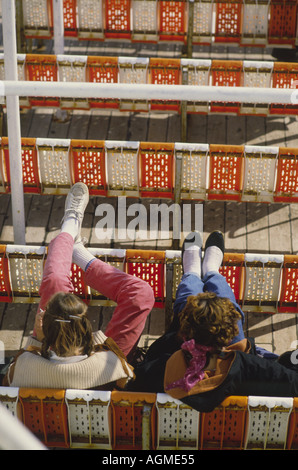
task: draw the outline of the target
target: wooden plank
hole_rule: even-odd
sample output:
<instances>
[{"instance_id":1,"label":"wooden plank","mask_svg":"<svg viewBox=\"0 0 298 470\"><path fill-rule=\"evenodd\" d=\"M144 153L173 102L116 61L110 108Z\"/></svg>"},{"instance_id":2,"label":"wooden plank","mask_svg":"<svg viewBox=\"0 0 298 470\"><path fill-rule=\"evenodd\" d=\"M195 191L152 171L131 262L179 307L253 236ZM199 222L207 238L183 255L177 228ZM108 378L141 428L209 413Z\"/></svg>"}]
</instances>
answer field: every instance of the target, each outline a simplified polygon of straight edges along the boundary
<instances>
[{"instance_id":1,"label":"wooden plank","mask_svg":"<svg viewBox=\"0 0 298 470\"><path fill-rule=\"evenodd\" d=\"M111 116L111 110L105 110L93 109L90 113L90 119L88 129L88 133L87 138L91 140L105 140L107 139Z\"/></svg>"},{"instance_id":2,"label":"wooden plank","mask_svg":"<svg viewBox=\"0 0 298 470\"><path fill-rule=\"evenodd\" d=\"M45 243L48 222L50 217L53 203L53 195L33 195L31 204L30 209L27 220L26 238L30 244L41 245Z\"/></svg>"},{"instance_id":3,"label":"wooden plank","mask_svg":"<svg viewBox=\"0 0 298 470\"><path fill-rule=\"evenodd\" d=\"M188 201L184 200L180 205L180 226L181 234L179 246L181 249L185 236L187 236L190 231L199 231L203 237L204 225L204 202L200 201ZM184 215L187 215L186 220L184 220ZM188 221L188 213L191 219ZM203 220L200 219L201 215L203 218Z\"/></svg>"},{"instance_id":4,"label":"wooden plank","mask_svg":"<svg viewBox=\"0 0 298 470\"><path fill-rule=\"evenodd\" d=\"M205 201L204 204L204 240L206 240L208 236L212 231L217 230L221 230L225 235L225 203L221 201Z\"/></svg>"},{"instance_id":5,"label":"wooden plank","mask_svg":"<svg viewBox=\"0 0 298 470\"><path fill-rule=\"evenodd\" d=\"M5 312L6 306L8 304L4 303L0 303L0 325L2 324L3 318Z\"/></svg>"},{"instance_id":6,"label":"wooden plank","mask_svg":"<svg viewBox=\"0 0 298 470\"><path fill-rule=\"evenodd\" d=\"M244 145L246 142L246 116L228 116L227 121L227 144L230 145Z\"/></svg>"},{"instance_id":7,"label":"wooden plank","mask_svg":"<svg viewBox=\"0 0 298 470\"><path fill-rule=\"evenodd\" d=\"M126 112L122 112L115 110L111 115L110 124L108 132L108 137L107 135L108 140L127 140L129 120L130 113Z\"/></svg>"},{"instance_id":8,"label":"wooden plank","mask_svg":"<svg viewBox=\"0 0 298 470\"><path fill-rule=\"evenodd\" d=\"M231 252L235 251L240 252L246 252L247 247L246 232L246 203L228 202L225 205L225 247L227 252Z\"/></svg>"},{"instance_id":9,"label":"wooden plank","mask_svg":"<svg viewBox=\"0 0 298 470\"><path fill-rule=\"evenodd\" d=\"M298 254L298 235L297 237L298 229L298 204L292 204L290 205L291 223L290 221L291 227L291 250L292 254Z\"/></svg>"},{"instance_id":10,"label":"wooden plank","mask_svg":"<svg viewBox=\"0 0 298 470\"><path fill-rule=\"evenodd\" d=\"M167 141L170 142L174 142L181 141L181 118L180 114L170 114L168 118L168 124Z\"/></svg>"},{"instance_id":11,"label":"wooden plank","mask_svg":"<svg viewBox=\"0 0 298 470\"><path fill-rule=\"evenodd\" d=\"M282 353L290 350L297 349L298 345L296 342L298 337L297 334L297 314L291 314L283 313L281 314L277 314L272 317L273 334L273 338L274 352L278 354L282 354Z\"/></svg>"},{"instance_id":12,"label":"wooden plank","mask_svg":"<svg viewBox=\"0 0 298 470\"><path fill-rule=\"evenodd\" d=\"M125 197L120 199L116 198L110 198L107 203L112 205L115 211L115 231L111 240L111 245L115 248L125 248L129 249L134 247L135 242L134 237L138 237L139 235L140 228L137 224L138 217L139 215L137 209L139 204L143 203L138 199ZM130 216L127 214L132 210L132 215ZM129 231L129 227L130 222L132 224ZM143 234L147 236L147 233Z\"/></svg>"},{"instance_id":13,"label":"wooden plank","mask_svg":"<svg viewBox=\"0 0 298 470\"><path fill-rule=\"evenodd\" d=\"M268 205L261 203L247 203L247 251L251 252L262 253L267 253L269 250L269 232L268 209Z\"/></svg>"},{"instance_id":14,"label":"wooden plank","mask_svg":"<svg viewBox=\"0 0 298 470\"><path fill-rule=\"evenodd\" d=\"M52 210L50 215L48 224L47 229L47 233L45 241L46 244L49 244L60 232L61 226L61 222L64 214L65 200L65 196L55 196L53 202Z\"/></svg>"},{"instance_id":15,"label":"wooden plank","mask_svg":"<svg viewBox=\"0 0 298 470\"><path fill-rule=\"evenodd\" d=\"M247 314L247 330L244 334L248 337L253 337L257 345L271 352L275 352L273 345L273 334L272 319L272 315L257 312Z\"/></svg>"},{"instance_id":16,"label":"wooden plank","mask_svg":"<svg viewBox=\"0 0 298 470\"><path fill-rule=\"evenodd\" d=\"M208 125L208 115L193 114L189 114L187 118L187 142L196 143L208 143L207 137ZM175 137L174 141L178 139Z\"/></svg>"},{"instance_id":17,"label":"wooden plank","mask_svg":"<svg viewBox=\"0 0 298 470\"><path fill-rule=\"evenodd\" d=\"M14 234L12 217L12 213L11 202L7 208L7 211L3 226L2 225L2 230L0 238L2 244L13 244L14 242ZM25 215L25 219L26 221L30 210L32 195L30 194L25 194L24 197Z\"/></svg>"},{"instance_id":18,"label":"wooden plank","mask_svg":"<svg viewBox=\"0 0 298 470\"><path fill-rule=\"evenodd\" d=\"M47 137L52 138L63 139L68 138L68 133L70 128L71 118L71 114L70 112L67 118L65 121L58 120L54 115L49 128L48 135Z\"/></svg>"},{"instance_id":19,"label":"wooden plank","mask_svg":"<svg viewBox=\"0 0 298 470\"><path fill-rule=\"evenodd\" d=\"M246 123L246 144L249 145L266 145L266 137L265 139L266 131L266 120L264 117L258 116L247 116Z\"/></svg>"},{"instance_id":20,"label":"wooden plank","mask_svg":"<svg viewBox=\"0 0 298 470\"><path fill-rule=\"evenodd\" d=\"M90 116L90 112L88 111L79 110L75 110L72 112L72 116L68 134L68 138L73 139L87 139L88 131Z\"/></svg>"},{"instance_id":21,"label":"wooden plank","mask_svg":"<svg viewBox=\"0 0 298 470\"><path fill-rule=\"evenodd\" d=\"M47 137L49 132L53 116L53 109L44 107L45 108L39 108L35 109L30 123L30 127L28 130L28 137L36 138L37 137Z\"/></svg>"},{"instance_id":22,"label":"wooden plank","mask_svg":"<svg viewBox=\"0 0 298 470\"><path fill-rule=\"evenodd\" d=\"M298 117L296 116L287 116L284 118L285 128L285 145L288 147L298 147L298 135L297 131L298 125Z\"/></svg>"},{"instance_id":23,"label":"wooden plank","mask_svg":"<svg viewBox=\"0 0 298 470\"><path fill-rule=\"evenodd\" d=\"M38 308L38 304L31 304L33 305L28 305L28 312L27 319L24 330L23 335L21 346L21 349L25 347L29 336L32 335L34 327L36 314Z\"/></svg>"},{"instance_id":24,"label":"wooden plank","mask_svg":"<svg viewBox=\"0 0 298 470\"><path fill-rule=\"evenodd\" d=\"M109 213L115 216L115 229L117 222L116 218L117 202L117 198L111 198L107 199L103 197L99 197L97 198L92 198L89 203L92 208L90 211L92 215L92 221L89 226L90 228L89 245L92 246L108 248L113 248L114 244L115 233L113 233L111 237L107 235L104 239L98 238L98 234L97 229L100 229L101 234L103 229L105 231L110 227L106 227L108 213L104 213L101 215L95 215L96 209L99 205L108 203L110 207ZM102 211L104 208L102 206ZM104 224L104 227L101 225Z\"/></svg>"},{"instance_id":25,"label":"wooden plank","mask_svg":"<svg viewBox=\"0 0 298 470\"><path fill-rule=\"evenodd\" d=\"M207 139L207 143L212 144L226 144L226 133L227 117L224 115L218 115L214 114L216 115L209 115L208 118Z\"/></svg>"},{"instance_id":26,"label":"wooden plank","mask_svg":"<svg viewBox=\"0 0 298 470\"><path fill-rule=\"evenodd\" d=\"M1 200L0 207L0 214L5 216L6 215L9 208L11 198L10 194L1 194L0 197L0 202Z\"/></svg>"},{"instance_id":27,"label":"wooden plank","mask_svg":"<svg viewBox=\"0 0 298 470\"><path fill-rule=\"evenodd\" d=\"M233 202L225 202L225 244L226 250L231 252L236 251L245 252L247 247L246 232L246 203L239 203L231 201ZM246 116L229 116L227 119L227 145L244 145L246 142Z\"/></svg>"},{"instance_id":28,"label":"wooden plank","mask_svg":"<svg viewBox=\"0 0 298 470\"><path fill-rule=\"evenodd\" d=\"M150 229L150 208L153 208L152 204L159 204L160 200L149 198L144 198L133 201L128 198L128 207L132 202L132 204L137 203L141 205L140 210L147 214L147 230L143 230L142 227L137 227L136 239L132 240L127 237L125 244L126 248L143 249L149 249L154 250L158 249L159 235L160 235L159 231L156 238L152 238L153 233ZM134 225L134 219L139 216L137 211L136 214L131 217L127 217L127 228L129 228L129 223L131 223L131 229ZM131 206L131 210L133 209Z\"/></svg>"},{"instance_id":29,"label":"wooden plank","mask_svg":"<svg viewBox=\"0 0 298 470\"><path fill-rule=\"evenodd\" d=\"M285 204L272 204L268 206L269 239L269 249L270 253L291 253L292 249L291 242L291 231L290 214L290 210L289 205Z\"/></svg>"},{"instance_id":30,"label":"wooden plank","mask_svg":"<svg viewBox=\"0 0 298 470\"><path fill-rule=\"evenodd\" d=\"M148 113L132 113L129 120L128 135L128 140L131 141L146 141L147 139L148 126L149 122L149 117Z\"/></svg>"},{"instance_id":31,"label":"wooden plank","mask_svg":"<svg viewBox=\"0 0 298 470\"><path fill-rule=\"evenodd\" d=\"M284 123L285 119L284 117L268 117L266 121L266 138L265 138L267 147L268 146L284 146L286 141L285 122Z\"/></svg>"},{"instance_id":32,"label":"wooden plank","mask_svg":"<svg viewBox=\"0 0 298 470\"><path fill-rule=\"evenodd\" d=\"M0 340L4 343L5 351L5 356L8 357L14 356L19 350L21 347L23 338L23 334L25 327L27 319L28 312L31 306L27 304L7 304L3 318L0 334Z\"/></svg>"},{"instance_id":33,"label":"wooden plank","mask_svg":"<svg viewBox=\"0 0 298 470\"><path fill-rule=\"evenodd\" d=\"M157 201L159 209L160 209L159 224L158 238L156 242L156 249L161 250L172 249L173 239L173 212L175 208L173 201L166 201L161 199ZM182 220L182 210L181 212L181 216L180 220Z\"/></svg>"},{"instance_id":34,"label":"wooden plank","mask_svg":"<svg viewBox=\"0 0 298 470\"><path fill-rule=\"evenodd\" d=\"M6 215L4 215L0 214L0 243L1 241L1 236L5 221L6 217Z\"/></svg>"},{"instance_id":35,"label":"wooden plank","mask_svg":"<svg viewBox=\"0 0 298 470\"><path fill-rule=\"evenodd\" d=\"M168 114L164 113L155 113L151 112L149 113L150 121L149 119L148 133L147 140L151 142L166 142L167 140L168 124Z\"/></svg>"},{"instance_id":36,"label":"wooden plank","mask_svg":"<svg viewBox=\"0 0 298 470\"><path fill-rule=\"evenodd\" d=\"M22 109L20 113L21 137L28 137L32 120L34 115L34 109ZM6 118L6 113L4 113L4 117Z\"/></svg>"},{"instance_id":37,"label":"wooden plank","mask_svg":"<svg viewBox=\"0 0 298 470\"><path fill-rule=\"evenodd\" d=\"M88 51L89 43L88 41L79 41L75 38L68 38L65 42L64 50L64 54L79 55L88 55Z\"/></svg>"},{"instance_id":38,"label":"wooden plank","mask_svg":"<svg viewBox=\"0 0 298 470\"><path fill-rule=\"evenodd\" d=\"M164 310L159 308L153 308L150 314L149 318L150 322L149 326L149 330L148 332L150 336L158 336L162 335L165 331L165 317Z\"/></svg>"}]
</instances>

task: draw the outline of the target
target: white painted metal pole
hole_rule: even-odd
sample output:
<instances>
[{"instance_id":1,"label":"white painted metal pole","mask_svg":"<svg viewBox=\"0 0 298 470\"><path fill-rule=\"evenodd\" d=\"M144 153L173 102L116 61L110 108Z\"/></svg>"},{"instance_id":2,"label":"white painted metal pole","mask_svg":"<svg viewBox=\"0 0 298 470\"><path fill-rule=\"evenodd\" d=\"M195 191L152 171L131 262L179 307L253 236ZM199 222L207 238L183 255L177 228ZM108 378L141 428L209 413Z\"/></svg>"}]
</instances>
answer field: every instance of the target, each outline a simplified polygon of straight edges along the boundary
<instances>
[{"instance_id":1,"label":"white painted metal pole","mask_svg":"<svg viewBox=\"0 0 298 470\"><path fill-rule=\"evenodd\" d=\"M298 104L298 89L261 88L239 87L205 86L183 85L171 85L104 83L74 82L19 81L18 83L11 81L0 81L0 96L25 96L40 97L44 96L57 97L105 98L132 99L153 99L172 100L234 102L245 103L267 103L290 104Z\"/></svg>"},{"instance_id":2,"label":"white painted metal pole","mask_svg":"<svg viewBox=\"0 0 298 470\"><path fill-rule=\"evenodd\" d=\"M7 123L8 131L10 165L12 213L15 244L25 244L25 223L24 204L23 181L21 138L20 114L19 101L19 95L6 96ZM15 0L2 0L3 37L4 49L5 78L12 81L16 87L18 78L17 63L16 30L16 23Z\"/></svg>"},{"instance_id":3,"label":"white painted metal pole","mask_svg":"<svg viewBox=\"0 0 298 470\"><path fill-rule=\"evenodd\" d=\"M47 450L45 446L14 416L2 405L0 405L0 450Z\"/></svg>"},{"instance_id":4,"label":"white painted metal pole","mask_svg":"<svg viewBox=\"0 0 298 470\"><path fill-rule=\"evenodd\" d=\"M53 7L54 29L54 52L56 55L60 54L64 54L64 29L63 6L63 0L53 0Z\"/></svg>"}]
</instances>

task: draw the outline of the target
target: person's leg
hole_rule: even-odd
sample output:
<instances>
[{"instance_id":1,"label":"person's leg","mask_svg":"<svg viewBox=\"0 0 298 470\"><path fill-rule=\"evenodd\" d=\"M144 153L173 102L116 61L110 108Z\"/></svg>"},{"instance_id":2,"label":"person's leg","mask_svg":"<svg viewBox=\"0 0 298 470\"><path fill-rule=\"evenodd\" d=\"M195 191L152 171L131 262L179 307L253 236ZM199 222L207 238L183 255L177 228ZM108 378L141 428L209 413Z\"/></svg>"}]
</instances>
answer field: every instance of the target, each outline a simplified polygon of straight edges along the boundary
<instances>
[{"instance_id":1,"label":"person's leg","mask_svg":"<svg viewBox=\"0 0 298 470\"><path fill-rule=\"evenodd\" d=\"M186 305L187 299L190 295L196 295L199 293L203 292L203 283L201 277L201 257L202 239L199 233L195 232L191 232L184 241L182 248L182 259L183 275L176 292L176 296L173 309L174 313L174 317L172 327L177 326L177 317Z\"/></svg>"},{"instance_id":2,"label":"person's leg","mask_svg":"<svg viewBox=\"0 0 298 470\"><path fill-rule=\"evenodd\" d=\"M224 298L228 298L232 302L234 306L241 315L241 319L238 320L238 331L239 329L238 335L233 338L232 343L238 342L245 338L244 332L243 331L244 315L242 311L236 301L235 296L229 284L227 283L226 278L219 273L214 271L212 272L206 273L203 279L204 285L204 292L211 292L215 293L219 297Z\"/></svg>"},{"instance_id":3,"label":"person's leg","mask_svg":"<svg viewBox=\"0 0 298 470\"><path fill-rule=\"evenodd\" d=\"M182 277L177 289L176 294L173 311L174 311L174 316L178 315L182 311L186 304L188 297L192 295L196 295L203 292L204 286L203 282L199 275L195 273L185 273Z\"/></svg>"},{"instance_id":4,"label":"person's leg","mask_svg":"<svg viewBox=\"0 0 298 470\"><path fill-rule=\"evenodd\" d=\"M85 280L88 286L97 291L109 299L115 301L117 305L104 333L115 341L122 351L126 356L132 351L137 344L144 328L147 317L151 311L155 302L153 291L149 284L141 279L123 272L116 268L96 258L84 247L82 243L78 243L74 245L73 257L73 261L85 271Z\"/></svg>"},{"instance_id":5,"label":"person's leg","mask_svg":"<svg viewBox=\"0 0 298 470\"><path fill-rule=\"evenodd\" d=\"M63 232L53 239L50 244L48 250L48 254L44 269L42 281L39 291L40 297L39 310L45 310L47 303L54 294L58 292L73 292L73 286L70 277L74 240L74 239L68 232Z\"/></svg>"},{"instance_id":6,"label":"person's leg","mask_svg":"<svg viewBox=\"0 0 298 470\"><path fill-rule=\"evenodd\" d=\"M49 246L47 258L44 269L42 281L39 292L41 298L39 304L38 313L46 308L47 303L54 294L58 292L73 292L73 286L70 277L74 242L80 235L81 225L85 209L88 203L89 198L87 186L82 183L77 183L71 189L66 199L64 217L62 223L60 234L52 240Z\"/></svg>"},{"instance_id":7,"label":"person's leg","mask_svg":"<svg viewBox=\"0 0 298 470\"><path fill-rule=\"evenodd\" d=\"M224 241L222 233L218 231L215 231L210 234L206 242L203 262L202 266L204 287L204 291L214 292L218 297L227 298L232 302L237 310L241 314L241 318L238 322L239 334L231 341L234 343L244 339L243 325L244 319L244 314L237 303L233 292L229 284L227 283L226 278L219 273L219 269L222 263L224 254Z\"/></svg>"}]
</instances>

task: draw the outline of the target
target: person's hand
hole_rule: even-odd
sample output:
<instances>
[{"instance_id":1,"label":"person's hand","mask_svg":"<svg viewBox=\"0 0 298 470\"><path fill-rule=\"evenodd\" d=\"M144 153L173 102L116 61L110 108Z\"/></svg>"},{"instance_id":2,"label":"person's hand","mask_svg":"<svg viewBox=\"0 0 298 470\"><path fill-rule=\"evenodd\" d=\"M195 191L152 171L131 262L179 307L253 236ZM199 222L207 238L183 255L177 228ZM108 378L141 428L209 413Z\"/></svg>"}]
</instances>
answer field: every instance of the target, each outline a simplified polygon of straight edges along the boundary
<instances>
[{"instance_id":1,"label":"person's hand","mask_svg":"<svg viewBox=\"0 0 298 470\"><path fill-rule=\"evenodd\" d=\"M43 340L44 336L44 335L42 327L43 323L43 318L45 311L40 309L36 316L35 321L34 330L36 339L41 342Z\"/></svg>"}]
</instances>

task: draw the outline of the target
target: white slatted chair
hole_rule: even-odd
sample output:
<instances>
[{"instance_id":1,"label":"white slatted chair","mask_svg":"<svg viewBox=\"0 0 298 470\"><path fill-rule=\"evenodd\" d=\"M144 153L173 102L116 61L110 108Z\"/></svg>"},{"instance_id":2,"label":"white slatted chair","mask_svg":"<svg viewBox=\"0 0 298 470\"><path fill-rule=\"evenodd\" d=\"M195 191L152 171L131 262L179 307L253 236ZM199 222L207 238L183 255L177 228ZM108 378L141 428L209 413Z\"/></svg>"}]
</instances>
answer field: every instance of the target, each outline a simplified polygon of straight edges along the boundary
<instances>
[{"instance_id":1,"label":"white slatted chair","mask_svg":"<svg viewBox=\"0 0 298 470\"><path fill-rule=\"evenodd\" d=\"M104 39L104 23L103 4L102 0L77 0L78 30L78 37L82 39Z\"/></svg>"},{"instance_id":2,"label":"white slatted chair","mask_svg":"<svg viewBox=\"0 0 298 470\"><path fill-rule=\"evenodd\" d=\"M53 139L45 139L39 138L35 140L38 152L38 157L42 189L45 194L67 194L72 184L69 156L70 140L71 139L59 140L58 144L57 141Z\"/></svg>"},{"instance_id":3,"label":"white slatted chair","mask_svg":"<svg viewBox=\"0 0 298 470\"><path fill-rule=\"evenodd\" d=\"M105 146L107 167L108 183L108 195L113 196L124 196L133 197L139 195L139 166L138 162L139 142L106 141Z\"/></svg>"},{"instance_id":4,"label":"white slatted chair","mask_svg":"<svg viewBox=\"0 0 298 470\"><path fill-rule=\"evenodd\" d=\"M6 255L9 260L9 266L13 301L22 302L27 302L31 303L34 302L39 303L39 288L42 280L44 260L47 247L6 245Z\"/></svg>"},{"instance_id":5,"label":"white slatted chair","mask_svg":"<svg viewBox=\"0 0 298 470\"><path fill-rule=\"evenodd\" d=\"M283 255L262 255L250 253L245 253L245 287L242 307L243 311L266 311L272 313L276 313L279 296L282 267L284 258Z\"/></svg>"},{"instance_id":6,"label":"white slatted chair","mask_svg":"<svg viewBox=\"0 0 298 470\"><path fill-rule=\"evenodd\" d=\"M271 88L271 81L274 62L243 61L243 87L260 88ZM241 107L240 112L243 114L248 114L267 115L269 112L269 104L241 103Z\"/></svg>"},{"instance_id":7,"label":"white slatted chair","mask_svg":"<svg viewBox=\"0 0 298 470\"><path fill-rule=\"evenodd\" d=\"M175 399L166 394L157 393L156 404L158 418L157 431L157 449L161 450L174 449L198 449L199 429L199 413L190 407Z\"/></svg>"},{"instance_id":8,"label":"white slatted chair","mask_svg":"<svg viewBox=\"0 0 298 470\"><path fill-rule=\"evenodd\" d=\"M252 396L248 398L248 428L245 446L246 449L285 449L287 434L289 419L293 406L293 398L273 397L262 397Z\"/></svg>"},{"instance_id":9,"label":"white slatted chair","mask_svg":"<svg viewBox=\"0 0 298 470\"><path fill-rule=\"evenodd\" d=\"M187 73L187 85L205 86L209 86L210 77L210 73L212 61L208 59L204 60L194 59L187 59L181 58L181 64L182 74L186 69ZM209 102L187 102L187 112L194 113L207 113L209 109Z\"/></svg>"},{"instance_id":10,"label":"white slatted chair","mask_svg":"<svg viewBox=\"0 0 298 470\"><path fill-rule=\"evenodd\" d=\"M242 201L273 202L274 198L273 196L276 182L276 170L278 154L279 152L278 147L269 147L265 148L260 146L253 146L245 145L244 152L245 164L244 178L242 196Z\"/></svg>"},{"instance_id":11,"label":"white slatted chair","mask_svg":"<svg viewBox=\"0 0 298 470\"><path fill-rule=\"evenodd\" d=\"M48 7L48 0L23 0L22 4L25 35L28 36L34 36L51 37L51 31L49 14Z\"/></svg>"},{"instance_id":12,"label":"white slatted chair","mask_svg":"<svg viewBox=\"0 0 298 470\"><path fill-rule=\"evenodd\" d=\"M258 45L267 45L268 26L269 0L267 0L267 3L262 1L250 2L249 0L245 0L243 8L243 22L242 31L241 44Z\"/></svg>"},{"instance_id":13,"label":"white slatted chair","mask_svg":"<svg viewBox=\"0 0 298 470\"><path fill-rule=\"evenodd\" d=\"M13 416L17 417L18 415L17 409L19 392L19 388L17 387L7 387L1 386L0 389L0 402Z\"/></svg>"},{"instance_id":14,"label":"white slatted chair","mask_svg":"<svg viewBox=\"0 0 298 470\"><path fill-rule=\"evenodd\" d=\"M213 14L213 0L207 2L200 0L194 2L193 28L193 43L212 43L213 21L214 21Z\"/></svg>"},{"instance_id":15,"label":"white slatted chair","mask_svg":"<svg viewBox=\"0 0 298 470\"><path fill-rule=\"evenodd\" d=\"M68 410L68 414L70 441L70 447L75 448L88 448L111 449L111 434L112 436L110 409L111 392L89 390L78 390L66 389L65 399Z\"/></svg>"},{"instance_id":16,"label":"white slatted chair","mask_svg":"<svg viewBox=\"0 0 298 470\"><path fill-rule=\"evenodd\" d=\"M209 151L209 144L199 144L177 143L175 145L175 158L182 158L181 179L181 199L206 199L207 183L207 170Z\"/></svg>"},{"instance_id":17,"label":"white slatted chair","mask_svg":"<svg viewBox=\"0 0 298 470\"><path fill-rule=\"evenodd\" d=\"M132 0L132 40L137 41L149 41L158 42L158 0Z\"/></svg>"},{"instance_id":18,"label":"white slatted chair","mask_svg":"<svg viewBox=\"0 0 298 470\"><path fill-rule=\"evenodd\" d=\"M64 82L86 82L86 72L87 56L77 56L61 55L57 55L58 76L58 80ZM60 105L61 109L89 109L90 107L88 99L81 98L60 98Z\"/></svg>"}]
</instances>

